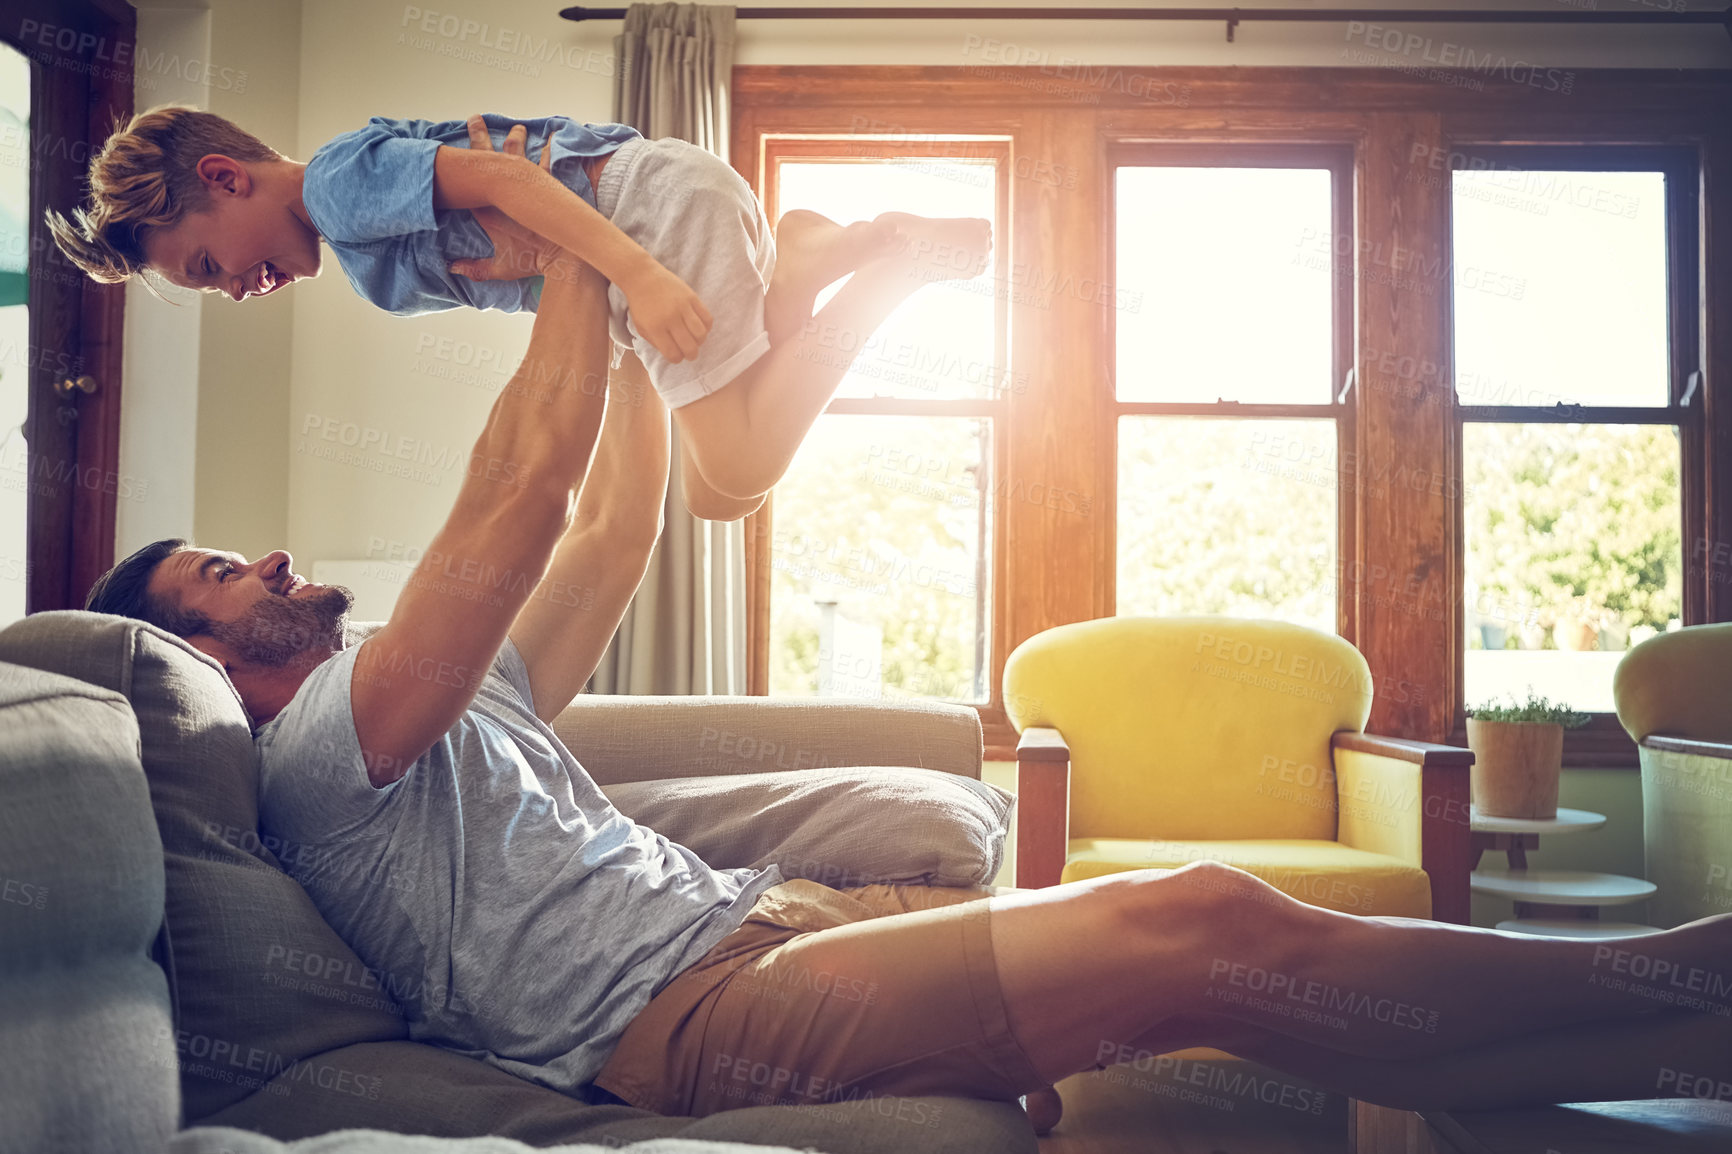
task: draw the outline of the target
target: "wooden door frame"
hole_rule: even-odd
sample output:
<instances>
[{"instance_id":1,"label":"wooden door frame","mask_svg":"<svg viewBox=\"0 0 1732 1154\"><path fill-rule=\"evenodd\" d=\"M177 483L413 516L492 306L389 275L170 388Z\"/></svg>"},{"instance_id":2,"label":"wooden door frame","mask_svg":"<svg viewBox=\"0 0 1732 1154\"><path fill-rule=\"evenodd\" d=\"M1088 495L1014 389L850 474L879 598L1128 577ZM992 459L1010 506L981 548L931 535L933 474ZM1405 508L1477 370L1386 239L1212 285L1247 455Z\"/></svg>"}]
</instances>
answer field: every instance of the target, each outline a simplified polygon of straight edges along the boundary
<instances>
[{"instance_id":1,"label":"wooden door frame","mask_svg":"<svg viewBox=\"0 0 1732 1154\"><path fill-rule=\"evenodd\" d=\"M91 583L113 563L117 496L135 486L118 471L125 285L97 285L58 252L45 222L47 208L66 213L85 198L88 159L120 119L132 115L137 13L121 0L7 0L0 38L31 60L29 243L29 321L27 447L27 612L80 607ZM58 383L88 376L96 381L95 393L57 391Z\"/></svg>"}]
</instances>

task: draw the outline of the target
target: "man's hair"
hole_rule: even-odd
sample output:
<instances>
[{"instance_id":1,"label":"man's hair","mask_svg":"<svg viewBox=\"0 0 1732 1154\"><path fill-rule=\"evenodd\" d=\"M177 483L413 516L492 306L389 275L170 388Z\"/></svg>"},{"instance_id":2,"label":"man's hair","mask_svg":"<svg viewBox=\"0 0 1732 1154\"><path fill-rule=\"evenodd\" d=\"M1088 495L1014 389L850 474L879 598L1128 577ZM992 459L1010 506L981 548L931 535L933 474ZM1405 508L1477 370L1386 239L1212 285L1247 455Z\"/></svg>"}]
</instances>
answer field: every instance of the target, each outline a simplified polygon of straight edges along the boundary
<instances>
[{"instance_id":1,"label":"man's hair","mask_svg":"<svg viewBox=\"0 0 1732 1154\"><path fill-rule=\"evenodd\" d=\"M148 229L174 227L187 213L203 211L211 198L195 168L204 155L221 154L246 163L279 160L280 154L223 117L184 106L165 105L134 116L124 127L117 122L114 132L91 160L88 176L89 206L74 208L71 220L50 209L46 220L57 244L66 257L99 283L121 283L145 269L144 236Z\"/></svg>"},{"instance_id":2,"label":"man's hair","mask_svg":"<svg viewBox=\"0 0 1732 1154\"><path fill-rule=\"evenodd\" d=\"M191 544L187 539L169 538L156 541L140 549L99 577L90 590L84 607L89 611L119 615L142 620L183 638L208 632L210 619L201 613L182 609L179 605L149 593L149 583L157 567L171 554Z\"/></svg>"}]
</instances>

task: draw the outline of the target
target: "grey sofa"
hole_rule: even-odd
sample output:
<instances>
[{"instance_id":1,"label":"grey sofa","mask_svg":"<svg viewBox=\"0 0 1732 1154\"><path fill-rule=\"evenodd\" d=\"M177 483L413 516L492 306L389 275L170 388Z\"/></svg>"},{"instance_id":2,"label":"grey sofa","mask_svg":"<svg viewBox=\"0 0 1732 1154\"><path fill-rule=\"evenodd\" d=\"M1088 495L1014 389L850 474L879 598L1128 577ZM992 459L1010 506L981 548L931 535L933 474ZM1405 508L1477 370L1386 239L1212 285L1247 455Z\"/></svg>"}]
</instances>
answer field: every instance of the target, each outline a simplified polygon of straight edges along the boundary
<instances>
[{"instance_id":1,"label":"grey sofa","mask_svg":"<svg viewBox=\"0 0 1732 1154\"><path fill-rule=\"evenodd\" d=\"M279 866L278 850L258 834L254 759L246 715L222 669L176 638L136 621L74 612L37 614L0 631L0 1153L182 1151L344 1151L500 1151L571 1144L688 1154L739 1150L735 1143L851 1154L1033 1154L1037 1145L1017 1105L948 1098L743 1108L700 1119L668 1118L618 1104L557 1094L455 1053L410 1041L400 1011ZM748 700L586 698L557 727L603 787L678 774L750 774L794 768L788 758L806 750L809 764L915 766L979 778L980 732L971 711L938 707L775 703Z\"/></svg>"}]
</instances>

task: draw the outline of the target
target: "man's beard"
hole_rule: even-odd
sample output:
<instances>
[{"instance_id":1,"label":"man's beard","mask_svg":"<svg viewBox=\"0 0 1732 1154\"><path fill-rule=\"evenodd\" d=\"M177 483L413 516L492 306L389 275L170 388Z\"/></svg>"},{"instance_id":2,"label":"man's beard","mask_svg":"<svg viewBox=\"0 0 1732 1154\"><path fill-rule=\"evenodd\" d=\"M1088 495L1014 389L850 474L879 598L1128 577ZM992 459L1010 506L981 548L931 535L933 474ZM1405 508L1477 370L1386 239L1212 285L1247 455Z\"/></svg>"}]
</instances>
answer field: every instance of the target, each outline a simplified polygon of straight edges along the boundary
<instances>
[{"instance_id":1,"label":"man's beard","mask_svg":"<svg viewBox=\"0 0 1732 1154\"><path fill-rule=\"evenodd\" d=\"M309 654L321 659L344 646L346 618L355 596L347 587L332 585L295 597L274 595L261 599L236 621L211 624L206 632L232 649L239 660L257 667L282 668Z\"/></svg>"}]
</instances>

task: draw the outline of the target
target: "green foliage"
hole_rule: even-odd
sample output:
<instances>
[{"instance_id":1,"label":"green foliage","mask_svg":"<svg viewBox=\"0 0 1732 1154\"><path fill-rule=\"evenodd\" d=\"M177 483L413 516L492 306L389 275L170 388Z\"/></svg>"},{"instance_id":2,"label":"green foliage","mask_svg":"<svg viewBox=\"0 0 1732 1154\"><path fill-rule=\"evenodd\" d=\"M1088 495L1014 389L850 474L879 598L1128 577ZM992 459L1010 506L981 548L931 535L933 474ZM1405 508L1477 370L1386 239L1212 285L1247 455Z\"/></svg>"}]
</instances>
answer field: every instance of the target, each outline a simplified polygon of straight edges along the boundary
<instances>
[{"instance_id":1,"label":"green foliage","mask_svg":"<svg viewBox=\"0 0 1732 1154\"><path fill-rule=\"evenodd\" d=\"M1510 693L1508 706L1493 702L1466 710L1468 718L1484 721L1547 724L1558 724L1567 729L1579 728L1589 720L1588 715L1576 712L1563 702L1553 702L1537 694L1530 685L1525 703Z\"/></svg>"},{"instance_id":2,"label":"green foliage","mask_svg":"<svg viewBox=\"0 0 1732 1154\"><path fill-rule=\"evenodd\" d=\"M846 619L882 630L882 679L886 694L973 700L974 690L976 556L991 543L979 542L977 468L991 442L974 419L849 416L822 417L773 496L770 688L775 694L808 695L817 693L820 658L819 613L813 595L834 597Z\"/></svg>"},{"instance_id":3,"label":"green foliage","mask_svg":"<svg viewBox=\"0 0 1732 1154\"><path fill-rule=\"evenodd\" d=\"M973 419L849 417L822 418L775 495L770 686L775 693L815 694L820 654L816 594L835 596L848 619L882 629L882 672L885 692L966 699L973 695L976 610L973 585L978 542L976 471L990 444ZM1286 619L1333 631L1340 583L1354 575L1336 556L1338 492L1344 483L1375 508L1401 482L1400 462L1337 472L1332 422L1241 421L1136 417L1120 422L1117 507L1118 609L1125 613L1216 613ZM1478 620L1507 623L1509 646L1518 644L1519 623L1547 627L1574 618L1612 635L1642 626L1662 631L1681 614L1682 563L1678 439L1668 426L1470 425L1465 430L1463 486L1471 644L1479 644ZM1370 597L1390 613L1435 615L1445 611L1441 577L1418 583L1379 577L1374 569L1347 593ZM1066 516L1106 516L1105 504L1085 493L1066 507ZM1001 500L1029 499L995 481Z\"/></svg>"},{"instance_id":4,"label":"green foliage","mask_svg":"<svg viewBox=\"0 0 1732 1154\"><path fill-rule=\"evenodd\" d=\"M1279 618L1334 632L1337 595L1336 527L1339 477L1335 466L1335 424L1325 421L1231 421L1206 418L1136 418L1120 421L1118 508L1118 609L1125 614L1213 614Z\"/></svg>"},{"instance_id":5,"label":"green foliage","mask_svg":"<svg viewBox=\"0 0 1732 1154\"><path fill-rule=\"evenodd\" d=\"M1464 454L1467 574L1480 590L1473 605L1490 619L1532 620L1545 627L1574 617L1603 632L1645 626L1662 631L1680 614L1682 574L1678 439L1674 430L1665 426L1528 424L1467 426Z\"/></svg>"}]
</instances>

